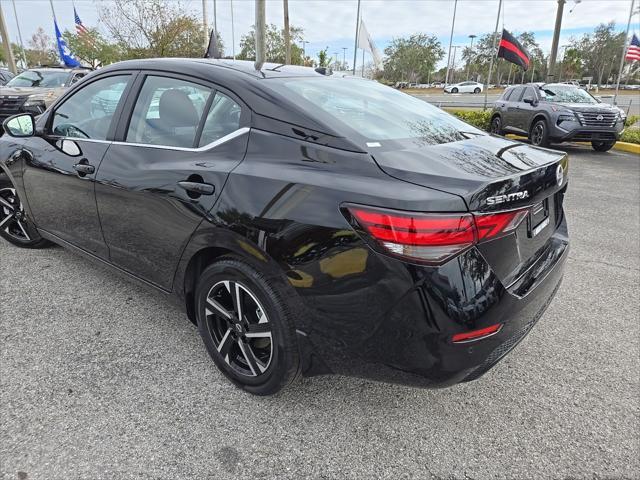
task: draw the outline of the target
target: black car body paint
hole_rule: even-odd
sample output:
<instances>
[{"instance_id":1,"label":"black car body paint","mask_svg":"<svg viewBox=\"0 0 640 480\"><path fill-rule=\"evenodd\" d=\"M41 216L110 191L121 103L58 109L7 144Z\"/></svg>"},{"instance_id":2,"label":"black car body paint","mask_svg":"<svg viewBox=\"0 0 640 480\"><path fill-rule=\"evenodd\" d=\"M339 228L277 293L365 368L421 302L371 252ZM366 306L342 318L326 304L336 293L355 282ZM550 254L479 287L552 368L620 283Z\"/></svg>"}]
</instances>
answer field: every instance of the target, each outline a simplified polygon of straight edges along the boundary
<instances>
[{"instance_id":1,"label":"black car body paint","mask_svg":"<svg viewBox=\"0 0 640 480\"><path fill-rule=\"evenodd\" d=\"M444 386L479 377L522 339L544 312L560 284L569 244L562 202L568 181L557 182L557 166L568 172L567 155L491 136L474 133L449 142L390 141L369 149L361 140L328 123L325 116L301 108L277 87L266 83L281 78L322 77L310 69L287 67L255 73L247 65L220 61L168 59L124 62L93 73L56 102L60 105L78 89L108 75L131 75L105 142L72 138L81 151L70 156L61 143L70 140L50 135L51 108L37 120L39 135L21 140L4 135L0 141L0 166L17 188L28 214L43 236L103 262L178 299L193 320L193 296L198 273L209 261L229 253L261 263L264 272L286 279L299 312L296 325L304 375L336 373L429 387ZM426 266L372 250L344 209L345 204L367 205L403 212L471 213L475 215L538 206L549 226L532 235L539 222L533 212L511 234L474 246L441 265ZM151 74L185 77L223 91L243 106L240 127L233 137L211 149L170 149L125 143L128 118L143 76ZM498 324L503 324L498 333L477 342L456 344L451 340L455 334ZM213 195L192 195L177 184L190 179L213 186ZM489 205L485 198L525 191L529 193L510 202ZM93 174L79 174L76 165L83 161L96 167Z\"/></svg>"}]
</instances>

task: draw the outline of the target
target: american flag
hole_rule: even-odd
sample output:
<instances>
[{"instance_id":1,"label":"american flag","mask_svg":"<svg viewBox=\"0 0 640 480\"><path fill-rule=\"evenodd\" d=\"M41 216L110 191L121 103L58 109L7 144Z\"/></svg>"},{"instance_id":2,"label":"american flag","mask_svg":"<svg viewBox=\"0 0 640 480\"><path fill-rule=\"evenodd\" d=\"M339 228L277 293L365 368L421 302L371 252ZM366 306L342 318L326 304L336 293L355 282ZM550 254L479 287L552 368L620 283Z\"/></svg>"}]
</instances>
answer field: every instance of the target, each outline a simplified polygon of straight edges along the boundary
<instances>
[{"instance_id":1,"label":"american flag","mask_svg":"<svg viewBox=\"0 0 640 480\"><path fill-rule=\"evenodd\" d=\"M634 33L630 43L625 56L625 60L629 61L640 60L640 41Z\"/></svg>"},{"instance_id":2,"label":"american flag","mask_svg":"<svg viewBox=\"0 0 640 480\"><path fill-rule=\"evenodd\" d=\"M79 37L83 37L89 33L88 29L85 27L80 19L76 10L74 6L74 15L76 27L76 30Z\"/></svg>"}]
</instances>

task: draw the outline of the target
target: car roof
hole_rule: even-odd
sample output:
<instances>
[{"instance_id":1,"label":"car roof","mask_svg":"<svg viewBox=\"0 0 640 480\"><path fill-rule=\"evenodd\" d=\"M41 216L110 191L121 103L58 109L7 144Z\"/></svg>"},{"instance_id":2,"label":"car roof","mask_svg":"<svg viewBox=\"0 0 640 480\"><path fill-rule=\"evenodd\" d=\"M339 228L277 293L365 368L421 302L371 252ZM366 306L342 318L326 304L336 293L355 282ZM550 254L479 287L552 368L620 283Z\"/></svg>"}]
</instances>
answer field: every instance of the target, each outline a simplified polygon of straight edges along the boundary
<instances>
[{"instance_id":1,"label":"car roof","mask_svg":"<svg viewBox=\"0 0 640 480\"><path fill-rule=\"evenodd\" d=\"M24 71L36 71L40 72L47 71L55 71L60 72L60 71L69 73L75 71L91 71L91 69L83 67L73 68L51 67L33 67L35 68L30 68Z\"/></svg>"},{"instance_id":2,"label":"car roof","mask_svg":"<svg viewBox=\"0 0 640 480\"><path fill-rule=\"evenodd\" d=\"M153 58L149 59L129 60L105 67L101 70L110 69L154 69L171 70L171 67L179 64L192 66L194 68L200 68L204 71L211 67L215 67L251 76L258 79L292 77L309 76L317 77L324 74L315 68L293 65L285 65L271 62L265 63L260 70L256 70L253 61L245 60L219 59L197 58Z\"/></svg>"}]
</instances>

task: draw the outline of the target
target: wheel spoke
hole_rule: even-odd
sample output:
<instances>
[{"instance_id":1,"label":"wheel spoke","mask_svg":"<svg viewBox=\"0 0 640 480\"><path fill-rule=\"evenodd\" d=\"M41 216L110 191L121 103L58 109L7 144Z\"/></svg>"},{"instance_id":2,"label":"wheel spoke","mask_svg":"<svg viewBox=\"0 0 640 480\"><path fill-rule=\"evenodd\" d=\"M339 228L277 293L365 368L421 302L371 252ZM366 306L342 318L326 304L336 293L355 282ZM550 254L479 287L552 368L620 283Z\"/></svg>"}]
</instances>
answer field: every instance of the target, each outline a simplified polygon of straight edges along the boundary
<instances>
[{"instance_id":1,"label":"wheel spoke","mask_svg":"<svg viewBox=\"0 0 640 480\"><path fill-rule=\"evenodd\" d=\"M0 227L1 227L7 223L12 219L14 218L13 214L10 214L1 221L0 222Z\"/></svg>"},{"instance_id":2,"label":"wheel spoke","mask_svg":"<svg viewBox=\"0 0 640 480\"><path fill-rule=\"evenodd\" d=\"M262 365L260 361L256 358L250 346L242 340L237 341L241 351L253 375L257 377L258 373L262 373L266 370L266 366Z\"/></svg>"},{"instance_id":3,"label":"wheel spoke","mask_svg":"<svg viewBox=\"0 0 640 480\"><path fill-rule=\"evenodd\" d=\"M229 328L224 335L217 348L218 352L220 353L227 363L229 363L229 359L228 357L230 349L233 344L233 340L231 334L231 329Z\"/></svg>"},{"instance_id":4,"label":"wheel spoke","mask_svg":"<svg viewBox=\"0 0 640 480\"><path fill-rule=\"evenodd\" d=\"M21 221L19 220L15 221L23 233L27 241L31 240L28 234Z\"/></svg>"},{"instance_id":5,"label":"wheel spoke","mask_svg":"<svg viewBox=\"0 0 640 480\"><path fill-rule=\"evenodd\" d=\"M246 335L247 338L271 338L272 334L271 333L271 325L268 323L259 323L257 324L249 324Z\"/></svg>"},{"instance_id":6,"label":"wheel spoke","mask_svg":"<svg viewBox=\"0 0 640 480\"><path fill-rule=\"evenodd\" d=\"M7 208L8 208L13 211L15 211L15 206L10 203L2 197L0 195L0 204L1 204Z\"/></svg>"},{"instance_id":7,"label":"wheel spoke","mask_svg":"<svg viewBox=\"0 0 640 480\"><path fill-rule=\"evenodd\" d=\"M221 304L211 298L207 298L207 304L221 314L227 319L231 319L232 318L232 314L225 309ZM210 315L214 312L210 311L212 310L206 309L206 315Z\"/></svg>"},{"instance_id":8,"label":"wheel spoke","mask_svg":"<svg viewBox=\"0 0 640 480\"><path fill-rule=\"evenodd\" d=\"M231 286L230 291L232 297L234 309L238 319L243 320L242 297L241 293L243 291L238 283L232 282Z\"/></svg>"}]
</instances>

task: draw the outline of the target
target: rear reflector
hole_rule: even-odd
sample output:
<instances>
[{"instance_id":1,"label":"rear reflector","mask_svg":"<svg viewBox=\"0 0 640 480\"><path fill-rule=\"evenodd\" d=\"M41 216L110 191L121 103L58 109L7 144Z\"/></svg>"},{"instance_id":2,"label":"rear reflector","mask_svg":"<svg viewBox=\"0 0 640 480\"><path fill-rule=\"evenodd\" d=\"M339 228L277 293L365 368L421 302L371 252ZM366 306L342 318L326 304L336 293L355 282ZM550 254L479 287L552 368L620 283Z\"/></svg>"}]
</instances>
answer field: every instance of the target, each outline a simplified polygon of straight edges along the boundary
<instances>
[{"instance_id":1,"label":"rear reflector","mask_svg":"<svg viewBox=\"0 0 640 480\"><path fill-rule=\"evenodd\" d=\"M359 227L375 247L381 248L385 253L430 264L440 264L481 241L486 241L507 234L515 229L527 215L528 209L490 214L474 215L470 213L438 214L407 212L370 207L349 205L345 207L351 215L352 224Z\"/></svg>"},{"instance_id":2,"label":"rear reflector","mask_svg":"<svg viewBox=\"0 0 640 480\"><path fill-rule=\"evenodd\" d=\"M453 343L465 343L480 340L486 338L495 334L499 332L502 328L502 324L500 323L482 329L474 330L468 332L456 334L452 336Z\"/></svg>"}]
</instances>

